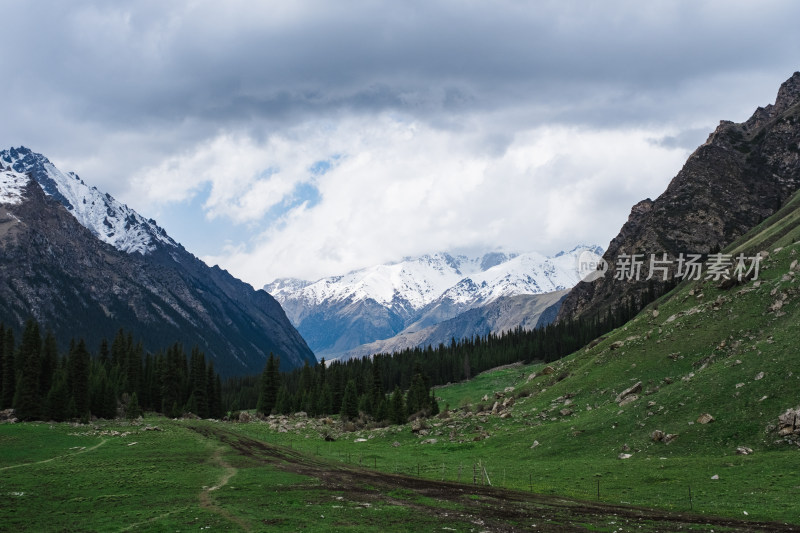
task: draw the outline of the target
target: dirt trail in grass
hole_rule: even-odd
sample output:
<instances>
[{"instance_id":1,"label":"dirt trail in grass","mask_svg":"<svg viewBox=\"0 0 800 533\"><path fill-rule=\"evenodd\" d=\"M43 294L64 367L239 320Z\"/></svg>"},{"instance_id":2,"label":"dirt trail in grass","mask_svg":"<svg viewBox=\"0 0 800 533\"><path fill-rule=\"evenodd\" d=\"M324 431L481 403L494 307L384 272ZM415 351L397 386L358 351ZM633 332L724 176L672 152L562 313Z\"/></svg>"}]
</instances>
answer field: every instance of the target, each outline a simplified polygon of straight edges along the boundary
<instances>
[{"instance_id":1,"label":"dirt trail in grass","mask_svg":"<svg viewBox=\"0 0 800 533\"><path fill-rule=\"evenodd\" d=\"M228 445L242 455L281 470L313 477L321 481L324 490L359 501L370 500L413 507L415 511L440 519L443 524L456 519L474 524L484 531L530 531L534 523L536 531L560 532L607 530L611 531L635 529L644 532L687 531L765 532L800 531L800 527L778 523L748 522L739 520L575 500L483 486L455 483L375 471L328 461L293 450L269 444L234 432L226 428L204 425L189 425L191 429L207 437ZM435 500L431 505L390 497L386 494L398 491L410 491L418 496ZM453 511L451 503L461 505L460 510ZM447 504L452 508L437 507L436 502Z\"/></svg>"},{"instance_id":2,"label":"dirt trail in grass","mask_svg":"<svg viewBox=\"0 0 800 533\"><path fill-rule=\"evenodd\" d=\"M60 459L89 452L94 450L98 448L107 442L107 439L103 439L100 443L88 448L84 448L76 452L62 455L58 456L48 459L40 461L27 463L23 463L15 465L8 466L0 468L0 471L16 468L47 463Z\"/></svg>"},{"instance_id":3,"label":"dirt trail in grass","mask_svg":"<svg viewBox=\"0 0 800 533\"><path fill-rule=\"evenodd\" d=\"M222 456L223 448L217 448L212 456L212 460L224 469L224 473L217 483L217 484L211 487L204 487L199 496L201 506L218 514L227 520L237 525L247 532L251 530L250 524L219 506L212 500L211 493L225 486L232 477L236 475L237 469L229 464Z\"/></svg>"}]
</instances>

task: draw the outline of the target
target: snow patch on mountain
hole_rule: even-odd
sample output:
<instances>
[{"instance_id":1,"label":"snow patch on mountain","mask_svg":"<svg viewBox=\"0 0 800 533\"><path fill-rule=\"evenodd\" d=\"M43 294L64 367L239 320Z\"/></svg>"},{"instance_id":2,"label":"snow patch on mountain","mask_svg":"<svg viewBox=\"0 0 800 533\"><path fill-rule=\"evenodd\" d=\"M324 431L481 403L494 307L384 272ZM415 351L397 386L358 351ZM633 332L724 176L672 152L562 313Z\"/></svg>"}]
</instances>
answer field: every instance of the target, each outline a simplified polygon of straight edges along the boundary
<instances>
[{"instance_id":1,"label":"snow patch on mountain","mask_svg":"<svg viewBox=\"0 0 800 533\"><path fill-rule=\"evenodd\" d=\"M603 252L601 248L592 245L579 247L549 258L539 253L507 254L494 252L475 257L437 253L415 258L409 258L397 263L368 267L345 275L326 278L313 282L294 279L279 279L263 287L281 303L302 301L306 308L337 302L356 302L370 299L387 307L402 302L414 310L420 310L444 298L458 304L488 303L500 297L527 294L539 294L571 288L581 280L576 257L586 250Z\"/></svg>"},{"instance_id":2,"label":"snow patch on mountain","mask_svg":"<svg viewBox=\"0 0 800 533\"><path fill-rule=\"evenodd\" d=\"M24 147L0 151L0 160L17 172L31 175L39 184L47 195L56 199L85 227L103 241L124 252L146 254L152 252L159 243L174 247L179 246L155 221L146 219L135 211L111 196L85 184L76 173L64 173L54 166L47 158Z\"/></svg>"},{"instance_id":3,"label":"snow patch on mountain","mask_svg":"<svg viewBox=\"0 0 800 533\"><path fill-rule=\"evenodd\" d=\"M31 179L26 175L3 168L0 172L0 204L9 204L13 205L21 203L24 198L23 193L24 189Z\"/></svg>"},{"instance_id":4,"label":"snow patch on mountain","mask_svg":"<svg viewBox=\"0 0 800 533\"><path fill-rule=\"evenodd\" d=\"M464 256L454 256L444 253L437 253L386 265L378 265L352 272L343 276L325 278L312 283L299 280L279 279L266 286L265 290L280 301L301 298L309 305L317 305L328 302L373 300L383 305L390 305L394 302L402 301L408 304L414 309L419 309L434 301L466 275L480 271L480 259L471 259Z\"/></svg>"}]
</instances>

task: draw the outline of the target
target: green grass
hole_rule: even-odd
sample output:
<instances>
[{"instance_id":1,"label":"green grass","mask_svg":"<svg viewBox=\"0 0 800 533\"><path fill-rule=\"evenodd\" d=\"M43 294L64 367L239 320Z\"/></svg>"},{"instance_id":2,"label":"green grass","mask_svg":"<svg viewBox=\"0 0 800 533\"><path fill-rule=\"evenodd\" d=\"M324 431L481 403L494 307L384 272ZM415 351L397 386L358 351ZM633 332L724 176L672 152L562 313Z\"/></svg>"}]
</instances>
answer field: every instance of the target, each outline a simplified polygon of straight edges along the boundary
<instances>
[{"instance_id":1,"label":"green grass","mask_svg":"<svg viewBox=\"0 0 800 533\"><path fill-rule=\"evenodd\" d=\"M494 485L596 500L598 479L602 501L699 512L741 518L798 522L800 511L800 447L784 442L775 431L778 415L800 404L800 309L798 302L800 283L787 275L793 262L800 259L800 196L796 196L784 209L726 250L730 253L770 250L770 257L762 266L759 279L724 291L713 281L686 282L589 350L580 351L554 364L557 372L528 381L528 376L545 365L518 366L484 373L467 382L436 389L441 404L460 411L449 420L429 421L429 434L417 437L408 426L352 433L335 442L322 442L315 428L275 434L262 424L243 425L242 430L260 438L346 462L431 478L472 482L474 465L481 463ZM488 409L505 387L513 387L517 400L508 419L474 413L479 403ZM640 380L644 386L640 399L621 408L615 401L617 394ZM671 444L652 441L651 435L656 430L679 435ZM695 422L702 413L711 413L716 421L706 425ZM738 445L753 448L754 455L735 455ZM771 306L785 294L784 305L776 313ZM624 449L633 456L625 461L617 458ZM437 438L436 444L420 444L428 438ZM559 412L566 407L574 411L565 417ZM354 443L355 438L367 438L368 442ZM472 440L485 432L489 438ZM464 419L461 408L472 412Z\"/></svg>"}]
</instances>

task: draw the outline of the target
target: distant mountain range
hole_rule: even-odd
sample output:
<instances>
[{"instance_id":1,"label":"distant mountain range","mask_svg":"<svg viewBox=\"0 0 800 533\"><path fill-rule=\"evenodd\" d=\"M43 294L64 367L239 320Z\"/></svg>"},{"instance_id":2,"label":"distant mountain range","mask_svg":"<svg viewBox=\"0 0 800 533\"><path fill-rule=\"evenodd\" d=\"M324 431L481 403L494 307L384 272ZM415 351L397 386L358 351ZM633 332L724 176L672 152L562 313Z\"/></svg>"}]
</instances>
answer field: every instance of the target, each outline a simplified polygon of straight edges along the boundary
<instances>
[{"instance_id":1,"label":"distant mountain range","mask_svg":"<svg viewBox=\"0 0 800 533\"><path fill-rule=\"evenodd\" d=\"M189 348L198 344L223 375L250 374L260 372L270 351L279 356L283 370L316 361L313 353L286 317L279 304L263 290L256 290L218 267L210 268L167 235L154 221L145 218L107 194L85 184L76 174L59 171L47 158L24 147L0 151L0 321L17 328L27 317L34 317L66 344L71 337L82 337L93 347L104 337L111 339L119 328L124 328L145 341L151 351L179 341Z\"/></svg>"},{"instance_id":2,"label":"distant mountain range","mask_svg":"<svg viewBox=\"0 0 800 533\"><path fill-rule=\"evenodd\" d=\"M530 329L539 324L539 314L558 302L563 294L551 295L572 287L582 278L577 259L583 252L599 257L603 250L594 245L582 245L549 258L539 253L507 253L493 252L473 257L444 253L437 253L357 270L346 275L326 278L313 282L295 279L278 279L264 288L282 304L291 321L305 338L318 357L335 358L365 355L373 350L383 351L450 341L451 337L461 338L523 326ZM485 316L478 312L463 316L466 312L484 308ZM505 305L487 306L505 299ZM519 313L512 318L509 309L516 309ZM519 297L512 306L510 297Z\"/></svg>"}]
</instances>

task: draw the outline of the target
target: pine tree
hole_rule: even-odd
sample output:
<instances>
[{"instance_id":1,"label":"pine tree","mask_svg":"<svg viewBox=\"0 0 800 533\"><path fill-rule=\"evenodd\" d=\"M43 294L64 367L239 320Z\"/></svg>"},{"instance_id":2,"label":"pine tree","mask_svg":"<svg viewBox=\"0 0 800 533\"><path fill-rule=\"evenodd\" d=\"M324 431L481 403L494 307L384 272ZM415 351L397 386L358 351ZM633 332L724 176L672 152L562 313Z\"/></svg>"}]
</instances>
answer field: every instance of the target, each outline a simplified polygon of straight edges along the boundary
<instances>
[{"instance_id":1,"label":"pine tree","mask_svg":"<svg viewBox=\"0 0 800 533\"><path fill-rule=\"evenodd\" d=\"M16 365L15 350L15 342L13 330L9 328L5 331L4 342L4 351L3 349L4 358L2 362L3 366L3 374L2 397L0 400L3 408L8 408L12 406L16 388L16 376L18 368Z\"/></svg>"},{"instance_id":2,"label":"pine tree","mask_svg":"<svg viewBox=\"0 0 800 533\"><path fill-rule=\"evenodd\" d=\"M41 357L41 340L38 324L30 318L26 323L16 360L23 362L21 375L14 399L14 407L17 417L21 420L34 420L41 417L42 399L39 390L40 385Z\"/></svg>"},{"instance_id":3,"label":"pine tree","mask_svg":"<svg viewBox=\"0 0 800 533\"><path fill-rule=\"evenodd\" d=\"M65 369L60 368L54 373L52 386L47 395L45 413L46 418L57 422L61 422L67 420L69 415L68 411L69 399L70 399L67 381L67 374Z\"/></svg>"},{"instance_id":4,"label":"pine tree","mask_svg":"<svg viewBox=\"0 0 800 533\"><path fill-rule=\"evenodd\" d=\"M190 360L190 382L191 394L194 398L196 406L194 413L202 418L208 418L208 397L207 393L208 385L208 380L204 354L199 349L196 345L192 350Z\"/></svg>"},{"instance_id":5,"label":"pine tree","mask_svg":"<svg viewBox=\"0 0 800 533\"><path fill-rule=\"evenodd\" d=\"M138 418L142 414L138 399L136 392L131 395L128 405L126 414L128 419L131 420Z\"/></svg>"},{"instance_id":6,"label":"pine tree","mask_svg":"<svg viewBox=\"0 0 800 533\"><path fill-rule=\"evenodd\" d=\"M52 332L48 330L45 336L42 352L42 356L40 380L40 394L42 398L46 397L51 389L54 373L58 364L58 352L56 340Z\"/></svg>"},{"instance_id":7,"label":"pine tree","mask_svg":"<svg viewBox=\"0 0 800 533\"><path fill-rule=\"evenodd\" d=\"M406 414L404 402L403 394L398 385L396 386L391 396L389 408L389 418L392 423L400 425L406 423Z\"/></svg>"},{"instance_id":8,"label":"pine tree","mask_svg":"<svg viewBox=\"0 0 800 533\"><path fill-rule=\"evenodd\" d=\"M358 417L358 399L355 381L351 379L347 383L345 388L341 407L340 414L343 419L354 419Z\"/></svg>"},{"instance_id":9,"label":"pine tree","mask_svg":"<svg viewBox=\"0 0 800 533\"><path fill-rule=\"evenodd\" d=\"M261 377L261 390L258 401L257 410L264 415L270 415L275 406L280 385L279 361L271 352L270 354Z\"/></svg>"},{"instance_id":10,"label":"pine tree","mask_svg":"<svg viewBox=\"0 0 800 533\"><path fill-rule=\"evenodd\" d=\"M4 356L5 346L4 340L5 334L5 325L2 323L0 323L0 409L4 408L3 407L3 391L4 381L3 377L4 367L4 362L5 358Z\"/></svg>"},{"instance_id":11,"label":"pine tree","mask_svg":"<svg viewBox=\"0 0 800 533\"><path fill-rule=\"evenodd\" d=\"M68 376L70 387L70 393L74 401L76 411L72 414L86 419L90 413L89 382L90 355L86 347L85 341L81 338L69 355L68 364Z\"/></svg>"}]
</instances>

